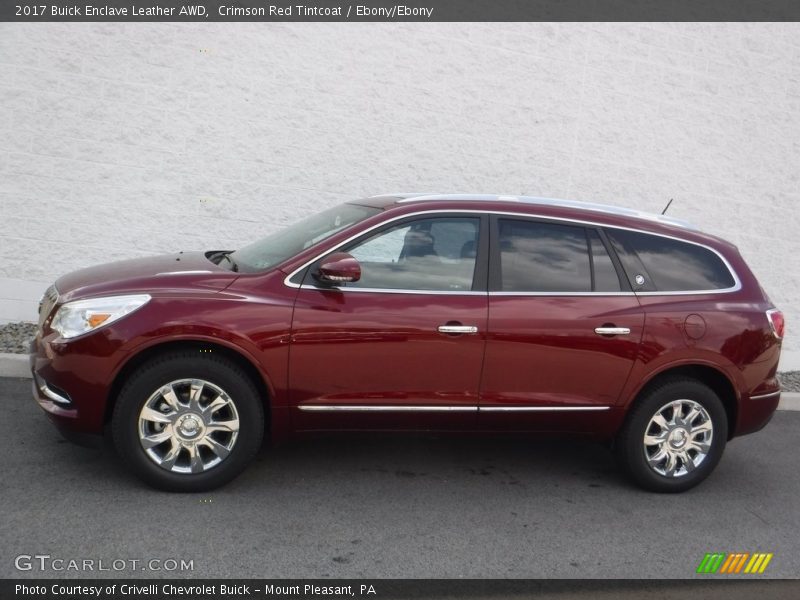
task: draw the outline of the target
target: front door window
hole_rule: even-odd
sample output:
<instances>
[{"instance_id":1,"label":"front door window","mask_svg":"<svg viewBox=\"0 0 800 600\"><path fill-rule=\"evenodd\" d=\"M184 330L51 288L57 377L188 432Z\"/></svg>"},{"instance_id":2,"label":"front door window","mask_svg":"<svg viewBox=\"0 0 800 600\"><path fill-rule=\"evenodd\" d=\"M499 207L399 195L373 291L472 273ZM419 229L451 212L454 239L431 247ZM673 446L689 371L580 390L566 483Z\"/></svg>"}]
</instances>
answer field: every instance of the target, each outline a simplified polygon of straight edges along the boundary
<instances>
[{"instance_id":1,"label":"front door window","mask_svg":"<svg viewBox=\"0 0 800 600\"><path fill-rule=\"evenodd\" d=\"M447 217L422 219L397 225L344 249L359 261L362 271L361 280L351 283L345 287L394 290L445 291L455 292L472 290L475 271L480 219L467 217Z\"/></svg>"}]
</instances>

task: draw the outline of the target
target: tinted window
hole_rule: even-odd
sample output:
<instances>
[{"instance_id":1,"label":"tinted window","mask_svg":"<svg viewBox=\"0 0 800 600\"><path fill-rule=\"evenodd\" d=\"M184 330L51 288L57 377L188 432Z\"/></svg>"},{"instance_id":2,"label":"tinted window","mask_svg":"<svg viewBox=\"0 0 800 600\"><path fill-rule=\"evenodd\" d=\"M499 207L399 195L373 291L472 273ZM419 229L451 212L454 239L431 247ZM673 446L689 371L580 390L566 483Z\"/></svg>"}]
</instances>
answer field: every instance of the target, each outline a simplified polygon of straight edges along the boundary
<instances>
[{"instance_id":1,"label":"tinted window","mask_svg":"<svg viewBox=\"0 0 800 600\"><path fill-rule=\"evenodd\" d=\"M479 218L434 218L414 221L393 227L345 249L359 261L362 271L361 281L347 284L347 287L410 290L453 291L468 291L472 289L476 260L479 229Z\"/></svg>"},{"instance_id":2,"label":"tinted window","mask_svg":"<svg viewBox=\"0 0 800 600\"><path fill-rule=\"evenodd\" d=\"M718 255L706 248L692 244L659 236L630 231L609 229L607 232L623 264L634 290L639 291L693 291L726 289L734 286L735 282L729 270Z\"/></svg>"},{"instance_id":3,"label":"tinted window","mask_svg":"<svg viewBox=\"0 0 800 600\"><path fill-rule=\"evenodd\" d=\"M610 256L598 233L594 230L588 231L589 237L593 267L593 291L614 292L621 291L621 287L618 274Z\"/></svg>"},{"instance_id":4,"label":"tinted window","mask_svg":"<svg viewBox=\"0 0 800 600\"><path fill-rule=\"evenodd\" d=\"M591 271L586 232L583 227L509 219L499 219L500 279L502 291L535 292L591 292Z\"/></svg>"}]
</instances>

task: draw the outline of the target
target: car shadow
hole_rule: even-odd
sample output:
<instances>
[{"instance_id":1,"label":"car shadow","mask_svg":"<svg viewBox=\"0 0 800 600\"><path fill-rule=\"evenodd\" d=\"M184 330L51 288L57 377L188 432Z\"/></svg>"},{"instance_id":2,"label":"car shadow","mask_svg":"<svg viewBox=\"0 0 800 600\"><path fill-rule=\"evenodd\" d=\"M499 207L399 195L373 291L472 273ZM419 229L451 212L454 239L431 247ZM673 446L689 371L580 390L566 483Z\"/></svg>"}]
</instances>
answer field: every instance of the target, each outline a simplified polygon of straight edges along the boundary
<instances>
[{"instance_id":1,"label":"car shadow","mask_svg":"<svg viewBox=\"0 0 800 600\"><path fill-rule=\"evenodd\" d=\"M630 485L619 473L610 447L601 443L579 439L538 439L522 435L470 435L419 433L378 433L340 434L315 434L275 448L264 446L246 475L246 480L267 479L287 475L311 477L324 481L345 478L352 484L360 479L371 481L375 478L405 483L422 482L428 485L474 484L478 479L495 485L516 487L522 489L551 485L556 488L566 483L591 488L611 487L629 489Z\"/></svg>"}]
</instances>

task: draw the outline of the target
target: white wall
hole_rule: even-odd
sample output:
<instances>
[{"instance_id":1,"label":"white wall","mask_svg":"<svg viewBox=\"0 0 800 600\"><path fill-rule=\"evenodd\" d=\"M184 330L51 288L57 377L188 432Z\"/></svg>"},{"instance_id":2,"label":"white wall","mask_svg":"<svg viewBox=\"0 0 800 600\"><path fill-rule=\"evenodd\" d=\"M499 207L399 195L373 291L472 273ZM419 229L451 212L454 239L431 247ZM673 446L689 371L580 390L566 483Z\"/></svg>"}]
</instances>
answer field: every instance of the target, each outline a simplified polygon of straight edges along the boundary
<instances>
[{"instance_id":1,"label":"white wall","mask_svg":"<svg viewBox=\"0 0 800 600\"><path fill-rule=\"evenodd\" d=\"M659 212L670 197L676 198L669 213L736 242L789 323L783 368L800 368L800 250L794 206L800 199L800 24L1 24L0 39L0 320L34 319L37 294L60 273L97 262L174 250L237 246L317 208L354 197L401 190L521 193L608 202Z\"/></svg>"}]
</instances>

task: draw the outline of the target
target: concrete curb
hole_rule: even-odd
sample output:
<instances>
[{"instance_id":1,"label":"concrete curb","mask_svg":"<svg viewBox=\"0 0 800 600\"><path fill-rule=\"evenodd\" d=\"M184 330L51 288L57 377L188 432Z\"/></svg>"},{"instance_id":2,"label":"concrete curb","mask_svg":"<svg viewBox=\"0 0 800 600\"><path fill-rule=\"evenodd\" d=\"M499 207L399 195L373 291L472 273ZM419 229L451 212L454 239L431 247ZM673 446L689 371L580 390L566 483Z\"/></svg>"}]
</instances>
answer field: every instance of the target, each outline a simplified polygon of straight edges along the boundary
<instances>
[{"instance_id":1,"label":"concrete curb","mask_svg":"<svg viewBox=\"0 0 800 600\"><path fill-rule=\"evenodd\" d=\"M30 378L31 376L27 354L0 353L0 377L19 377ZM781 400L777 410L800 411L800 393L783 392L781 396Z\"/></svg>"},{"instance_id":2,"label":"concrete curb","mask_svg":"<svg viewBox=\"0 0 800 600\"><path fill-rule=\"evenodd\" d=\"M25 377L29 378L32 376L29 366L29 359L27 354L0 353L0 377Z\"/></svg>"},{"instance_id":3,"label":"concrete curb","mask_svg":"<svg viewBox=\"0 0 800 600\"><path fill-rule=\"evenodd\" d=\"M800 411L800 393L785 392L781 394L781 400L777 410Z\"/></svg>"}]
</instances>

